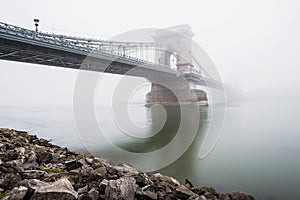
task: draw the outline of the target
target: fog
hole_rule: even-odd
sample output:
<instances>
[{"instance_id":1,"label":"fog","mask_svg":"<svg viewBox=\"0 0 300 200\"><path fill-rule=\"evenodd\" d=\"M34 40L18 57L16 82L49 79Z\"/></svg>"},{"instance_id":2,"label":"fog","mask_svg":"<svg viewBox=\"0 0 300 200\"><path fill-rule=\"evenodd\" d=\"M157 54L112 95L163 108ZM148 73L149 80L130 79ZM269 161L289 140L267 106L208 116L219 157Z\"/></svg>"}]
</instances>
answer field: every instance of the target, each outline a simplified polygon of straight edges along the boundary
<instances>
[{"instance_id":1,"label":"fog","mask_svg":"<svg viewBox=\"0 0 300 200\"><path fill-rule=\"evenodd\" d=\"M248 101L265 99L270 100L279 99L299 100L299 87L300 41L299 37L300 33L299 16L300 2L295 0L280 1L276 0L254 0L240 1L236 0L220 1L204 1L200 0L188 1L162 1L158 0L148 1L131 0L127 1L83 1L60 1L56 0L46 1L36 1L32 0L22 1L11 0L2 2L1 7L0 21L34 30L33 19L38 17L40 21L39 31L107 39L124 32L142 28L163 28L180 24L189 24L195 34L194 40L203 48L214 62L225 85L228 101ZM0 91L1 95L0 106L33 105L71 105L74 85L78 71L45 66L11 62L0 60ZM103 97L109 96L110 86L102 91ZM111 76L111 84L117 81L119 77Z\"/></svg>"}]
</instances>

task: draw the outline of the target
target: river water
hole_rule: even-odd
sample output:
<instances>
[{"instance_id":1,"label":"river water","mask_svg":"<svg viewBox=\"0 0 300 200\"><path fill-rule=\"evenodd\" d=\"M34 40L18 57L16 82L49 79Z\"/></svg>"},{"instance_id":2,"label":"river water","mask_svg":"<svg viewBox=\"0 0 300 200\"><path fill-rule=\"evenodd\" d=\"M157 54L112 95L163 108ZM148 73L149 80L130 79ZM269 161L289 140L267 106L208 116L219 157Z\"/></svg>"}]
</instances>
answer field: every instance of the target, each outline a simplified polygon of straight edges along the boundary
<instances>
[{"instance_id":1,"label":"river water","mask_svg":"<svg viewBox=\"0 0 300 200\"><path fill-rule=\"evenodd\" d=\"M200 113L200 118L197 122L199 126L191 146L176 160L169 165L157 171L174 177L183 182L187 178L197 186L215 186L217 190L226 192L235 191L244 191L252 194L259 199L298 199L300 195L298 191L300 183L300 146L299 142L300 122L300 106L295 102L278 102L274 103L260 101L262 102L246 102L225 106L226 115L219 133L215 135L211 135L208 130L214 130L215 121L223 121L223 115L216 115L212 118L211 107L199 107ZM120 154L111 147L117 146L125 151L145 155L145 161L138 166L142 168L151 163L159 163L168 159L169 155L162 155L149 160L146 154L166 146L176 135L180 122L181 110L175 106L166 107L164 113L159 109L148 108L141 104L133 104L128 106L128 110L131 119L136 125L144 138L133 137L122 133L122 129L117 125L109 107L100 107L95 109L95 115L102 132L93 129L88 119L74 120L73 108L69 107L0 107L0 126L24 130L44 138L51 139L52 143L67 147L73 150L90 153L96 156L118 162L122 161L135 165L137 160L125 154ZM218 143L205 144L214 147L207 156L201 156L201 146L204 145L207 132L209 138ZM185 120L192 121L196 119L185 115ZM192 134L187 127L184 134ZM151 136L151 132L159 130L157 134ZM105 142L105 137L114 145ZM82 124L79 132L78 123ZM166 122L163 121L167 114ZM107 136L103 137L103 131Z\"/></svg>"}]
</instances>

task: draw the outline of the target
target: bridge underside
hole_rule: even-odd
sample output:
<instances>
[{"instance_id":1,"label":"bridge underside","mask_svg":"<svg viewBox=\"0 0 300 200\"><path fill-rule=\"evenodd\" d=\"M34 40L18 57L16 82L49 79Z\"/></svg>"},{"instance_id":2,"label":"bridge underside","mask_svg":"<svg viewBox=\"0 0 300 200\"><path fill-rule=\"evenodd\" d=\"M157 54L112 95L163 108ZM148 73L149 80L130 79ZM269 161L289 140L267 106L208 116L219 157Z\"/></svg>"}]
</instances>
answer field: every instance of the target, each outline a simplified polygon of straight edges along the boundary
<instances>
[{"instance_id":1,"label":"bridge underside","mask_svg":"<svg viewBox=\"0 0 300 200\"><path fill-rule=\"evenodd\" d=\"M161 68L158 65L156 70L144 63L136 63L136 65L123 62L121 57L114 57L79 51L62 47L58 47L54 45L44 44L34 44L26 42L22 42L17 40L8 39L4 37L0 37L0 59L4 60L35 64L53 66L74 69L78 69L101 72L125 75L123 74L134 76L143 77L151 80L151 77L176 78L176 73L170 70Z\"/></svg>"}]
</instances>

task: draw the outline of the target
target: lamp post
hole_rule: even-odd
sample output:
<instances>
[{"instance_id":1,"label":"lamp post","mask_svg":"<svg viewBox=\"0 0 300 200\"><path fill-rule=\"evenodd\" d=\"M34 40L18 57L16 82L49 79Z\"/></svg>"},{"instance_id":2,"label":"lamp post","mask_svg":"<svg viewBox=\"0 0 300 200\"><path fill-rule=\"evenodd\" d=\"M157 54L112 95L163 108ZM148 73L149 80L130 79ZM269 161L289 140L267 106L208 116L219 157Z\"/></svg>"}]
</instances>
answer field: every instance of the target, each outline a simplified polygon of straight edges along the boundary
<instances>
[{"instance_id":1,"label":"lamp post","mask_svg":"<svg viewBox=\"0 0 300 200\"><path fill-rule=\"evenodd\" d=\"M38 32L38 28L39 22L41 20L37 19L34 19L34 24L36 28L36 32Z\"/></svg>"}]
</instances>

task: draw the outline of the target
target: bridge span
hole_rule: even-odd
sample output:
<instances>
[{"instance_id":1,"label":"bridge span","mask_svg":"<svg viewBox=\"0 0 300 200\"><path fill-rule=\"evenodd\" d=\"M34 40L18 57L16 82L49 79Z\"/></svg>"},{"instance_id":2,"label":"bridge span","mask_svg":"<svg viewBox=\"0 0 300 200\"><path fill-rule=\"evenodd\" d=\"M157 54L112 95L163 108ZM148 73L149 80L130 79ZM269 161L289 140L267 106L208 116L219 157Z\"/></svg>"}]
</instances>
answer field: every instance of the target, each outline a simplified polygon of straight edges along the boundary
<instances>
[{"instance_id":1,"label":"bridge span","mask_svg":"<svg viewBox=\"0 0 300 200\"><path fill-rule=\"evenodd\" d=\"M107 73L120 74L124 74L134 76L144 77L151 82L156 79L172 81L180 89L190 88L192 90L196 90L196 85L200 85L208 87L218 87L220 83L209 77L204 77L199 69L195 68L189 59L184 59L177 57L176 69L170 67L170 55L176 56L168 46L162 45L160 40L165 40L165 35L156 35L155 41L160 41L158 46L156 42L151 43L147 42L130 42L103 40L88 38L75 37L63 35L46 33L30 30L0 22L0 59L5 60L68 68L88 70ZM170 92L166 88L156 85L152 85L152 91L147 95L148 101L169 101L169 98L161 98L164 94L168 96ZM182 75L189 81L190 85L180 86ZM201 95L203 99L207 99L202 90ZM191 27L183 27L185 31Z\"/></svg>"}]
</instances>

